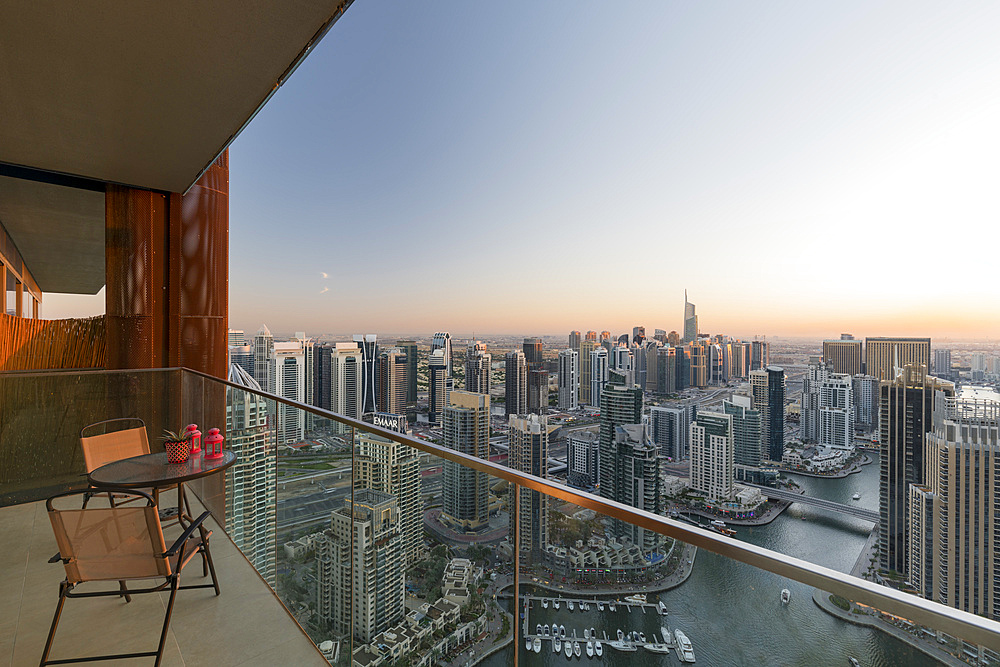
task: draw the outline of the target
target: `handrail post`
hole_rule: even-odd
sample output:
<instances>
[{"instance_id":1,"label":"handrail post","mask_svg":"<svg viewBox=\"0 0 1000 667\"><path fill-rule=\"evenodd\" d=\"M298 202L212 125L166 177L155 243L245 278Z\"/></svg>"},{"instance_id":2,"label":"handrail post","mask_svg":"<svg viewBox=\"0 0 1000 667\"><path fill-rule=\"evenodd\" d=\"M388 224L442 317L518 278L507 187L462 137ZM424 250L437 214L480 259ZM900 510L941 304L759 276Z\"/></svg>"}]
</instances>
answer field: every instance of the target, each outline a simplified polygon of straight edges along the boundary
<instances>
[{"instance_id":1,"label":"handrail post","mask_svg":"<svg viewBox=\"0 0 1000 667\"><path fill-rule=\"evenodd\" d=\"M513 483L513 498L512 507L514 532L513 541L513 571L514 575L513 586L514 591L512 608L514 624L513 628L514 667L518 667L518 662L520 640L518 630L519 625L520 603L519 589L520 519L519 505L520 501L520 485ZM527 613L523 622L527 623Z\"/></svg>"}]
</instances>

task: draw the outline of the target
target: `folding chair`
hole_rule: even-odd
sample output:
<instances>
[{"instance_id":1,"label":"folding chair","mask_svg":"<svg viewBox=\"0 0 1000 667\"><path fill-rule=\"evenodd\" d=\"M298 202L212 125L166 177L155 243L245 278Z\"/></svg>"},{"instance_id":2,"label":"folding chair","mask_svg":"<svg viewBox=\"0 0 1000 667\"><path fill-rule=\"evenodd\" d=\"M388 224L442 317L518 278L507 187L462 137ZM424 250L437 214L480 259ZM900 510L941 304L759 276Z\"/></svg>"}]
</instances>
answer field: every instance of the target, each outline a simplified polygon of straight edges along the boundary
<instances>
[{"instance_id":1,"label":"folding chair","mask_svg":"<svg viewBox=\"0 0 1000 667\"><path fill-rule=\"evenodd\" d=\"M143 506L118 506L103 508L55 509L53 500L88 492L74 491L57 495L47 501L46 506L60 552L48 562L63 562L67 576L59 585L59 599L39 666L92 661L156 656L155 665L160 665L177 589L214 588L217 596L220 591L208 543L211 531L203 529L202 524L211 513L207 510L191 523L170 547L166 549L158 512L152 497L145 492L115 490L115 494L124 494L148 502ZM70 659L47 660L65 602L69 598L120 596L130 603L132 595L163 591L168 588L170 592L157 650L137 653L101 655ZM202 553L203 568L211 571L212 584L179 586L179 574L196 553ZM74 588L83 582L118 581L119 589L76 593ZM142 588L128 588L125 581L163 578L163 583ZM103 493L111 489L95 488L92 492Z\"/></svg>"},{"instance_id":2,"label":"folding chair","mask_svg":"<svg viewBox=\"0 0 1000 667\"><path fill-rule=\"evenodd\" d=\"M108 463L132 457L151 453L145 423L139 418L115 418L94 423L84 427L80 433L80 442L86 468L88 473ZM171 486L151 489L155 504L159 505L159 492L177 488L176 484ZM117 491L108 495L112 507L121 503L116 498L121 494ZM96 494L90 490L84 494L83 507L86 508L88 501ZM107 431L108 424L120 427L132 423L133 427ZM87 434L91 431L95 431L99 426L104 426L104 433ZM162 512L161 517L165 519L174 518L169 512ZM134 498L124 502L134 502ZM191 514L190 506L187 513Z\"/></svg>"}]
</instances>

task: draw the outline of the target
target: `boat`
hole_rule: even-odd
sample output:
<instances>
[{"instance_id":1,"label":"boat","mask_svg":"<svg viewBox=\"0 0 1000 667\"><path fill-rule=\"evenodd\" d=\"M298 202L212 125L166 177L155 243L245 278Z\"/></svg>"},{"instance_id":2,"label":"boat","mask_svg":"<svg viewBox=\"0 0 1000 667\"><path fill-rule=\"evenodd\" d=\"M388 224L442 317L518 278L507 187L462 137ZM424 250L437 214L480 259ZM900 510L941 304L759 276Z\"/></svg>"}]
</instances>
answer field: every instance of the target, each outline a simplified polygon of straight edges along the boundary
<instances>
[{"instance_id":1,"label":"boat","mask_svg":"<svg viewBox=\"0 0 1000 667\"><path fill-rule=\"evenodd\" d=\"M638 593L624 598L624 602L631 604L644 604L647 602L647 598L645 594Z\"/></svg>"},{"instance_id":2,"label":"boat","mask_svg":"<svg viewBox=\"0 0 1000 667\"><path fill-rule=\"evenodd\" d=\"M532 650L536 653L540 653L541 647L541 643L542 643L540 638L536 636L532 641Z\"/></svg>"},{"instance_id":3,"label":"boat","mask_svg":"<svg viewBox=\"0 0 1000 667\"><path fill-rule=\"evenodd\" d=\"M555 599L557 600L554 600L553 605L554 609L556 610L560 609L560 604L561 604L559 599Z\"/></svg>"},{"instance_id":4,"label":"boat","mask_svg":"<svg viewBox=\"0 0 1000 667\"><path fill-rule=\"evenodd\" d=\"M685 634L679 629L674 632L677 643L677 647L678 657L684 662L695 663L695 657L692 644Z\"/></svg>"},{"instance_id":5,"label":"boat","mask_svg":"<svg viewBox=\"0 0 1000 667\"><path fill-rule=\"evenodd\" d=\"M569 600L567 604L567 607L570 612L574 611L575 606L573 601Z\"/></svg>"},{"instance_id":6,"label":"boat","mask_svg":"<svg viewBox=\"0 0 1000 667\"><path fill-rule=\"evenodd\" d=\"M663 643L671 647L672 647L674 643L673 639L673 635L666 624L661 627Z\"/></svg>"},{"instance_id":7,"label":"boat","mask_svg":"<svg viewBox=\"0 0 1000 667\"><path fill-rule=\"evenodd\" d=\"M647 644L645 634L640 631L641 632L637 632L638 638L639 643L645 644L646 642Z\"/></svg>"},{"instance_id":8,"label":"boat","mask_svg":"<svg viewBox=\"0 0 1000 667\"><path fill-rule=\"evenodd\" d=\"M583 602L582 605L582 610L585 611L589 611L590 609L590 604L586 602Z\"/></svg>"},{"instance_id":9,"label":"boat","mask_svg":"<svg viewBox=\"0 0 1000 667\"><path fill-rule=\"evenodd\" d=\"M591 627L590 632L590 637L595 640L598 638L595 628Z\"/></svg>"},{"instance_id":10,"label":"boat","mask_svg":"<svg viewBox=\"0 0 1000 667\"><path fill-rule=\"evenodd\" d=\"M618 629L617 633L618 641L620 642L624 640L624 634L622 630Z\"/></svg>"},{"instance_id":11,"label":"boat","mask_svg":"<svg viewBox=\"0 0 1000 667\"><path fill-rule=\"evenodd\" d=\"M564 644L564 651L567 658L572 657L573 651L572 647L571 642L567 641Z\"/></svg>"},{"instance_id":12,"label":"boat","mask_svg":"<svg viewBox=\"0 0 1000 667\"><path fill-rule=\"evenodd\" d=\"M736 535L736 531L734 529L728 528L724 522L720 520L713 520L710 525L711 529L719 533L724 535L731 536Z\"/></svg>"},{"instance_id":13,"label":"boat","mask_svg":"<svg viewBox=\"0 0 1000 667\"><path fill-rule=\"evenodd\" d=\"M852 500L860 500L860 496L861 497L859 493L855 493L852 497Z\"/></svg>"},{"instance_id":14,"label":"boat","mask_svg":"<svg viewBox=\"0 0 1000 667\"><path fill-rule=\"evenodd\" d=\"M661 601L659 601L658 604L658 608L661 615L667 615L667 609L665 604Z\"/></svg>"},{"instance_id":15,"label":"boat","mask_svg":"<svg viewBox=\"0 0 1000 667\"><path fill-rule=\"evenodd\" d=\"M595 644L595 652L597 656L598 657L602 657L603 653L603 646L601 641L597 641Z\"/></svg>"},{"instance_id":16,"label":"boat","mask_svg":"<svg viewBox=\"0 0 1000 667\"><path fill-rule=\"evenodd\" d=\"M558 635L553 635L553 653L560 653L562 649L562 642Z\"/></svg>"},{"instance_id":17,"label":"boat","mask_svg":"<svg viewBox=\"0 0 1000 667\"><path fill-rule=\"evenodd\" d=\"M582 653L579 641L573 640L573 651L574 655L578 658L580 657Z\"/></svg>"},{"instance_id":18,"label":"boat","mask_svg":"<svg viewBox=\"0 0 1000 667\"><path fill-rule=\"evenodd\" d=\"M532 651L532 641L530 637L525 639L525 643L526 641L526 649L530 651L531 649Z\"/></svg>"},{"instance_id":19,"label":"boat","mask_svg":"<svg viewBox=\"0 0 1000 667\"><path fill-rule=\"evenodd\" d=\"M781 597L780 597L782 604L788 604L790 600L790 590L786 588L787 589L782 589L781 593Z\"/></svg>"},{"instance_id":20,"label":"boat","mask_svg":"<svg viewBox=\"0 0 1000 667\"><path fill-rule=\"evenodd\" d=\"M536 635L541 635L542 633L542 626L541 624L537 624L536 627Z\"/></svg>"},{"instance_id":21,"label":"boat","mask_svg":"<svg viewBox=\"0 0 1000 667\"><path fill-rule=\"evenodd\" d=\"M859 662L856 658L852 656L853 657L849 657L849 661L852 666L853 667L860 667L860 663Z\"/></svg>"},{"instance_id":22,"label":"boat","mask_svg":"<svg viewBox=\"0 0 1000 667\"><path fill-rule=\"evenodd\" d=\"M589 629L585 628L584 627L583 633L584 639L590 639L590 633Z\"/></svg>"},{"instance_id":23,"label":"boat","mask_svg":"<svg viewBox=\"0 0 1000 667\"><path fill-rule=\"evenodd\" d=\"M564 639L565 639L566 635L566 630L564 625L560 625L559 628L560 637Z\"/></svg>"},{"instance_id":24,"label":"boat","mask_svg":"<svg viewBox=\"0 0 1000 667\"><path fill-rule=\"evenodd\" d=\"M615 602L609 602L609 608L611 612L615 612L616 610L616 606Z\"/></svg>"},{"instance_id":25,"label":"boat","mask_svg":"<svg viewBox=\"0 0 1000 667\"><path fill-rule=\"evenodd\" d=\"M542 602L542 607L545 609L547 609L549 605L549 603L548 599L543 599Z\"/></svg>"},{"instance_id":26,"label":"boat","mask_svg":"<svg viewBox=\"0 0 1000 667\"><path fill-rule=\"evenodd\" d=\"M603 602L598 600L597 605L598 611L599 611L603 612L605 608Z\"/></svg>"},{"instance_id":27,"label":"boat","mask_svg":"<svg viewBox=\"0 0 1000 667\"><path fill-rule=\"evenodd\" d=\"M542 634L546 637L548 637L550 633L550 629L548 625L547 624L542 626Z\"/></svg>"},{"instance_id":28,"label":"boat","mask_svg":"<svg viewBox=\"0 0 1000 667\"><path fill-rule=\"evenodd\" d=\"M637 648L633 644L623 641L611 641L608 645L617 650L625 652L637 651Z\"/></svg>"},{"instance_id":29,"label":"boat","mask_svg":"<svg viewBox=\"0 0 1000 667\"><path fill-rule=\"evenodd\" d=\"M644 648L649 651L653 653L662 654L668 654L672 648L668 645L663 643L654 642L645 644Z\"/></svg>"},{"instance_id":30,"label":"boat","mask_svg":"<svg viewBox=\"0 0 1000 667\"><path fill-rule=\"evenodd\" d=\"M594 655L594 646L593 641L588 641L586 647L586 651L588 658L592 658Z\"/></svg>"}]
</instances>

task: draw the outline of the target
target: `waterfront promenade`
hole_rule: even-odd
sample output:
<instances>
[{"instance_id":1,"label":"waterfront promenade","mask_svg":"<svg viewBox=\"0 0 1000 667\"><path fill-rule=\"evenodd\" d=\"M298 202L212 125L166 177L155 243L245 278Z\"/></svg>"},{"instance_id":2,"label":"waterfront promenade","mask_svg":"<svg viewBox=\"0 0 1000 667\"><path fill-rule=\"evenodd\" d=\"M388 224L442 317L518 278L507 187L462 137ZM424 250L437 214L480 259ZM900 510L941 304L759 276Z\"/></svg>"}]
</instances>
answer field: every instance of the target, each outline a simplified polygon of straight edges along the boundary
<instances>
[{"instance_id":1,"label":"waterfront promenade","mask_svg":"<svg viewBox=\"0 0 1000 667\"><path fill-rule=\"evenodd\" d=\"M865 453L859 461L854 461L850 466L834 472L828 473L819 473L783 467L778 468L780 472L785 473L817 478L830 479L844 478L852 474L861 472L862 466L870 464L875 461L869 454Z\"/></svg>"}]
</instances>

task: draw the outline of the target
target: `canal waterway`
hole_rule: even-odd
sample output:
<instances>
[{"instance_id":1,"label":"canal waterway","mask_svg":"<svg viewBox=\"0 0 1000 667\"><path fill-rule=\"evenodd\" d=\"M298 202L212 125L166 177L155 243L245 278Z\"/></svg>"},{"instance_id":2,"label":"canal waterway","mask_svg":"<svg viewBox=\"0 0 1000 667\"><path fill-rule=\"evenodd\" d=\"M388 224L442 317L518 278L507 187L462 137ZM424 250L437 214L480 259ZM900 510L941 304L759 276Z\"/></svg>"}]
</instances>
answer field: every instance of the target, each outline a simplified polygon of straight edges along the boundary
<instances>
[{"instance_id":1,"label":"canal waterway","mask_svg":"<svg viewBox=\"0 0 1000 667\"><path fill-rule=\"evenodd\" d=\"M651 603L660 598L668 608L669 616L623 610L598 612L593 604L590 612L544 609L536 604L529 615L532 633L536 624L561 624L582 639L584 627L596 629L598 635L616 638L617 630L642 630L651 642L653 632L659 636L661 621L666 620L671 631L680 627L692 641L698 665L772 665L809 667L848 665L848 656L857 657L861 665L875 667L907 667L938 664L917 649L871 628L856 626L829 616L812 602L813 588L699 549L690 579L678 588L648 598ZM850 572L873 526L867 522L795 503L770 524L756 527L739 527L736 538L843 572ZM789 475L810 495L873 509L878 508L878 459L859 473L840 479L826 479ZM552 653L551 642L545 641L540 655L528 652L520 645L520 664L555 666L575 661L620 666L681 664L675 653L659 656L642 650L622 654L605 645L603 658L570 658ZM482 664L494 667L512 664L513 646L486 659ZM779 602L782 587L791 590L791 601L786 607ZM856 492L862 497L856 501L851 498Z\"/></svg>"}]
</instances>

